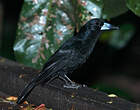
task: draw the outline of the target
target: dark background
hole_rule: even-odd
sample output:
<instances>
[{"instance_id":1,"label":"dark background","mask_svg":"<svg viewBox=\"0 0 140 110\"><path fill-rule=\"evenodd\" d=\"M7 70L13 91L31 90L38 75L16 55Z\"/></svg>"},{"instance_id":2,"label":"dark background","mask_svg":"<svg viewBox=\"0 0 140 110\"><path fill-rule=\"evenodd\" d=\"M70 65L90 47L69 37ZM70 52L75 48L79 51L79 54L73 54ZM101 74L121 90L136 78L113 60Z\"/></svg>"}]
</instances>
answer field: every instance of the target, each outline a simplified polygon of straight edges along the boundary
<instances>
[{"instance_id":1,"label":"dark background","mask_svg":"<svg viewBox=\"0 0 140 110\"><path fill-rule=\"evenodd\" d=\"M114 93L122 97L132 101L135 102L139 103L140 101L140 35L139 37L140 31L139 29L140 25L140 17L139 17L135 15L130 11L128 11L128 12L117 17L111 19L110 22L111 23L118 26L126 22L127 23L132 23L136 28L135 34L134 35L125 48L118 50L110 46L106 43L97 42L97 44L94 50L94 51L86 63L77 70L71 76L73 80L77 82L86 84L89 86L97 88L100 90L110 93ZM1 0L0 3L0 55L4 57L8 58L12 60L15 60L13 49L12 50L13 46L16 35L16 30L19 16L20 12L23 2L23 0L16 0L12 1L8 0Z\"/></svg>"}]
</instances>

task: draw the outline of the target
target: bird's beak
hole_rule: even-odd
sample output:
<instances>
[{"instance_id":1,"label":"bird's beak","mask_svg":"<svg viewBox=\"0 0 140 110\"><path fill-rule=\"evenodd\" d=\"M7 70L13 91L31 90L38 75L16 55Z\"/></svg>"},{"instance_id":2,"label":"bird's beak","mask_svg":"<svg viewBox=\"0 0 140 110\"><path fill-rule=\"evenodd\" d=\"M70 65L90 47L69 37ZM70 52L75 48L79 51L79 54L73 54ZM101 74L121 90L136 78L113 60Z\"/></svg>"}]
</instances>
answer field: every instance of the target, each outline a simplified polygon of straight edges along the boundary
<instances>
[{"instance_id":1,"label":"bird's beak","mask_svg":"<svg viewBox=\"0 0 140 110\"><path fill-rule=\"evenodd\" d=\"M115 26L114 26L108 23L104 23L104 24L101 29L102 31L111 30L118 30L120 28Z\"/></svg>"}]
</instances>

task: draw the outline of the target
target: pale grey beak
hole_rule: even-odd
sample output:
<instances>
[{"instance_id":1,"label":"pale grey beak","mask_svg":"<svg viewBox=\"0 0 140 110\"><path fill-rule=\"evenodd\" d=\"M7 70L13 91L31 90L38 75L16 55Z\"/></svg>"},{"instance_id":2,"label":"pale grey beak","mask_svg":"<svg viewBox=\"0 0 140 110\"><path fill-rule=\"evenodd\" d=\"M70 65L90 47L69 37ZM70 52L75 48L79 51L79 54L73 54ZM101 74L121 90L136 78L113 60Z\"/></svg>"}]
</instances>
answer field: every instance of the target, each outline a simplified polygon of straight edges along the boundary
<instances>
[{"instance_id":1,"label":"pale grey beak","mask_svg":"<svg viewBox=\"0 0 140 110\"><path fill-rule=\"evenodd\" d=\"M108 23L104 23L104 24L101 28L102 31L111 30L118 30L120 28L115 26L114 26Z\"/></svg>"}]
</instances>

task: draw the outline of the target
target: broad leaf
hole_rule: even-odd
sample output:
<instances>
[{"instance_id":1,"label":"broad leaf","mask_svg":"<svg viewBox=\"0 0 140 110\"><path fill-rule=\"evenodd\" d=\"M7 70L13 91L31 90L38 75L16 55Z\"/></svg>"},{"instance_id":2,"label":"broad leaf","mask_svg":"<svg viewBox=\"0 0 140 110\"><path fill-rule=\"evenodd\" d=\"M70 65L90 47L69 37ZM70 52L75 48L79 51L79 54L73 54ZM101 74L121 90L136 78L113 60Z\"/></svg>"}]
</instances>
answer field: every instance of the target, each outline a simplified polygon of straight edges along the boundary
<instances>
[{"instance_id":1,"label":"broad leaf","mask_svg":"<svg viewBox=\"0 0 140 110\"><path fill-rule=\"evenodd\" d=\"M127 4L127 7L137 15L140 16L140 0L126 0Z\"/></svg>"},{"instance_id":2,"label":"broad leaf","mask_svg":"<svg viewBox=\"0 0 140 110\"><path fill-rule=\"evenodd\" d=\"M124 13L129 10L128 9L128 7L127 9L125 0L103 0L104 5L103 8L103 18L112 18Z\"/></svg>"}]
</instances>

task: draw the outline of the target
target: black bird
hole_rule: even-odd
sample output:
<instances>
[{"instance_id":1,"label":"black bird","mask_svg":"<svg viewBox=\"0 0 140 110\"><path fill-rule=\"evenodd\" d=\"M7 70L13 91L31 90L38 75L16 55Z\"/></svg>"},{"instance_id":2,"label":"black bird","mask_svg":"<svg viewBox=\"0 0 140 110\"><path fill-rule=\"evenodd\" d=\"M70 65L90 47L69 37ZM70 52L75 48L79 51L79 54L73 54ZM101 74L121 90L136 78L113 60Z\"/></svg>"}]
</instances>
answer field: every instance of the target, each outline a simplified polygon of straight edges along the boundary
<instances>
[{"instance_id":1,"label":"black bird","mask_svg":"<svg viewBox=\"0 0 140 110\"><path fill-rule=\"evenodd\" d=\"M78 66L86 62L86 60L92 52L98 38L99 38L101 31L106 30L118 29L118 27L113 26L107 23L106 23L101 19L95 18L97 19L92 19L85 24L80 30L78 33L74 33L74 36L69 39L52 55L49 59L44 66L42 70L37 76L33 78L29 84L27 84L19 96L17 102L17 104L21 104L25 99L31 92L34 88L36 86L40 84L43 84L49 81L54 78L58 77L62 79L66 82L66 85L63 87L70 88L78 88L79 86L70 80L67 76L67 74L69 74L73 72Z\"/></svg>"}]
</instances>

